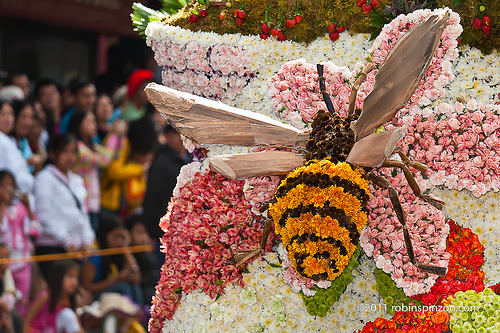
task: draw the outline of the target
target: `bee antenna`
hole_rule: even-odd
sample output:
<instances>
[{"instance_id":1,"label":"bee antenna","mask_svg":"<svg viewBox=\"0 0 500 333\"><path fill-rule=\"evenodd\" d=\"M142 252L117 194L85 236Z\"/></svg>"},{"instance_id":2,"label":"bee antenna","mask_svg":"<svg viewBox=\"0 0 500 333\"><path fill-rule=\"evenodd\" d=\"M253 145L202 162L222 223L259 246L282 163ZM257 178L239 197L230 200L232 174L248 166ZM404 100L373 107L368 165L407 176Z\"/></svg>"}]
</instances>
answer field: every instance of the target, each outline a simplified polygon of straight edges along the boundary
<instances>
[{"instance_id":1,"label":"bee antenna","mask_svg":"<svg viewBox=\"0 0 500 333\"><path fill-rule=\"evenodd\" d=\"M336 115L333 104L330 98L330 97L326 91L325 78L323 75L324 69L324 65L320 64L317 64L317 69L319 77L319 82L320 90L323 96L326 105L328 110L332 115Z\"/></svg>"}]
</instances>

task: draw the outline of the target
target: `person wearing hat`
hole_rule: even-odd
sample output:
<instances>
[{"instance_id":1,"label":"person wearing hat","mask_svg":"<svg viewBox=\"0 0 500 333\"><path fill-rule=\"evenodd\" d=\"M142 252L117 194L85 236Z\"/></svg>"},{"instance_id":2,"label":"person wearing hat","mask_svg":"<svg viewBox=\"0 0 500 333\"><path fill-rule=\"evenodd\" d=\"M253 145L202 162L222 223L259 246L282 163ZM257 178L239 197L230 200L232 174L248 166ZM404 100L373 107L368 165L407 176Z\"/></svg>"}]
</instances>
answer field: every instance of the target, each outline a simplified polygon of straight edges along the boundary
<instances>
[{"instance_id":1,"label":"person wearing hat","mask_svg":"<svg viewBox=\"0 0 500 333\"><path fill-rule=\"evenodd\" d=\"M128 100L122 108L117 108L110 120L110 123L117 119L120 118L126 121L132 122L142 118L146 112L146 106L148 102L147 97L144 91L146 85L152 81L154 74L150 70L144 69L138 69L133 72L128 79L127 84L127 96Z\"/></svg>"}]
</instances>

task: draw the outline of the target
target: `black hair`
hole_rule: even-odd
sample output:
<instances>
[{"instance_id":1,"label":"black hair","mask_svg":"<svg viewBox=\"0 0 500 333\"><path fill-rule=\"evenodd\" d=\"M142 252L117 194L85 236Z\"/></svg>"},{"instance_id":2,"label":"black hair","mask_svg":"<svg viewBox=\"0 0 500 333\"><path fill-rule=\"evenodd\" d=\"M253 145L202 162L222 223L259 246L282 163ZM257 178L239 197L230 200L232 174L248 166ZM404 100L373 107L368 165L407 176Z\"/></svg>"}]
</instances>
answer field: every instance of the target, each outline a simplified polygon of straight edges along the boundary
<instances>
[{"instance_id":1,"label":"black hair","mask_svg":"<svg viewBox=\"0 0 500 333\"><path fill-rule=\"evenodd\" d=\"M107 234L117 228L124 228L124 224L118 215L112 212L106 211L101 211L100 216L99 225L96 234L97 239L100 249L104 249L109 248L109 244L107 244ZM102 257L102 266L103 278L109 275L111 271L111 267L114 263L120 271L125 265L125 257L122 253L117 255L113 255L107 256Z\"/></svg>"},{"instance_id":2,"label":"black hair","mask_svg":"<svg viewBox=\"0 0 500 333\"><path fill-rule=\"evenodd\" d=\"M144 226L143 220L143 216L140 214L133 214L129 216L124 220L124 222L125 228L130 231L134 228L133 227L139 224L143 224Z\"/></svg>"},{"instance_id":3,"label":"black hair","mask_svg":"<svg viewBox=\"0 0 500 333\"><path fill-rule=\"evenodd\" d=\"M89 80L83 79L73 79L69 84L69 88L72 94L74 95L78 93L81 89L87 86L92 84L93 86L93 82Z\"/></svg>"},{"instance_id":4,"label":"black hair","mask_svg":"<svg viewBox=\"0 0 500 333\"><path fill-rule=\"evenodd\" d=\"M73 260L60 260L52 262L48 273L47 282L48 289L50 290L49 307L49 312L54 313L62 295L63 280L68 271L75 268L79 269L79 265L77 261ZM70 307L74 310L76 307L75 295L69 295Z\"/></svg>"},{"instance_id":5,"label":"black hair","mask_svg":"<svg viewBox=\"0 0 500 333\"><path fill-rule=\"evenodd\" d=\"M92 141L88 142L87 142L82 138L80 130L81 125L84 119L89 111L85 111L77 110L73 115L70 120L70 122L68 126L68 133L71 133L76 136L77 139L85 143L89 148L93 149Z\"/></svg>"},{"instance_id":6,"label":"black hair","mask_svg":"<svg viewBox=\"0 0 500 333\"><path fill-rule=\"evenodd\" d=\"M56 81L50 78L44 78L36 82L36 84L33 93L34 97L38 100L41 88L48 86L54 85L59 92L60 92L60 87Z\"/></svg>"},{"instance_id":7,"label":"black hair","mask_svg":"<svg viewBox=\"0 0 500 333\"><path fill-rule=\"evenodd\" d=\"M151 116L145 114L145 116L135 121L129 123L128 138L130 142L130 150L131 154L145 154L149 153L154 152L157 144L157 133L155 127L155 123Z\"/></svg>"},{"instance_id":8,"label":"black hair","mask_svg":"<svg viewBox=\"0 0 500 333\"><path fill-rule=\"evenodd\" d=\"M15 122L14 120L14 127L11 134L12 135L18 139L16 135L15 134L15 127L17 123L19 114L20 114L22 110L28 106L31 106L32 109L34 114L36 113L34 107L33 103L32 103L28 100L16 100L11 103L14 111Z\"/></svg>"},{"instance_id":9,"label":"black hair","mask_svg":"<svg viewBox=\"0 0 500 333\"><path fill-rule=\"evenodd\" d=\"M1 182L4 178L9 177L14 181L14 184L16 184L16 182L15 177L13 173L6 169L2 169L4 170L0 170L0 180Z\"/></svg>"},{"instance_id":10,"label":"black hair","mask_svg":"<svg viewBox=\"0 0 500 333\"><path fill-rule=\"evenodd\" d=\"M50 139L49 146L49 153L51 153L57 155L64 150L65 147L70 144L73 143L77 144L78 142L77 138L71 133L67 133L63 134L54 136ZM48 161L49 163L53 163L53 161Z\"/></svg>"}]
</instances>

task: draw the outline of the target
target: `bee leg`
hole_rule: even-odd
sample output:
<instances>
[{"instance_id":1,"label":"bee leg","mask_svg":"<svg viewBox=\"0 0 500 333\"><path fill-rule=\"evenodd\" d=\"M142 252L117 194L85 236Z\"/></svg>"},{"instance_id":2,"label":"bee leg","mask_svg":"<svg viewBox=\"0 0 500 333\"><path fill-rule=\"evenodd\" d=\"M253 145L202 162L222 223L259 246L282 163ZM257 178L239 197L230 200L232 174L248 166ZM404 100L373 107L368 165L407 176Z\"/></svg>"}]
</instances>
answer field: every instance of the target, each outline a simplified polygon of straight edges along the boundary
<instances>
[{"instance_id":1,"label":"bee leg","mask_svg":"<svg viewBox=\"0 0 500 333\"><path fill-rule=\"evenodd\" d=\"M272 224L272 220L268 218L264 224L263 233L261 239L260 247L256 249L250 250L237 250L233 251L236 267L240 267L244 265L247 261L252 259L258 256L263 253L264 253L267 242Z\"/></svg>"},{"instance_id":2,"label":"bee leg","mask_svg":"<svg viewBox=\"0 0 500 333\"><path fill-rule=\"evenodd\" d=\"M441 210L443 210L444 202L440 200L427 195L422 194L421 190L411 172L408 166L414 167L420 171L427 168L424 164L417 162L411 162L403 153L402 161L394 160L385 160L381 167L394 167L402 169L407 180L415 195L423 200L428 203Z\"/></svg>"},{"instance_id":3,"label":"bee leg","mask_svg":"<svg viewBox=\"0 0 500 333\"><path fill-rule=\"evenodd\" d=\"M367 179L371 180L374 184L384 189L388 189L389 193L389 197L396 213L397 217L403 228L403 233L406 247L410 261L414 265L418 268L425 272L438 275L444 277L447 272L447 268L429 265L422 264L417 261L415 257L411 240L407 226L405 220L405 214L400 202L396 191L387 179L381 176L370 171L367 175Z\"/></svg>"},{"instance_id":4,"label":"bee leg","mask_svg":"<svg viewBox=\"0 0 500 333\"><path fill-rule=\"evenodd\" d=\"M317 69L319 77L319 81L320 91L322 95L328 110L328 112L335 116L336 113L333 104L330 98L330 97L326 91L325 78L323 75L324 66L321 64L317 64Z\"/></svg>"},{"instance_id":5,"label":"bee leg","mask_svg":"<svg viewBox=\"0 0 500 333\"><path fill-rule=\"evenodd\" d=\"M351 90L349 101L348 112L348 116L352 116L354 112L357 93L360 86L369 72L375 68L375 64L369 63L363 70L360 74L360 75L355 82Z\"/></svg>"}]
</instances>

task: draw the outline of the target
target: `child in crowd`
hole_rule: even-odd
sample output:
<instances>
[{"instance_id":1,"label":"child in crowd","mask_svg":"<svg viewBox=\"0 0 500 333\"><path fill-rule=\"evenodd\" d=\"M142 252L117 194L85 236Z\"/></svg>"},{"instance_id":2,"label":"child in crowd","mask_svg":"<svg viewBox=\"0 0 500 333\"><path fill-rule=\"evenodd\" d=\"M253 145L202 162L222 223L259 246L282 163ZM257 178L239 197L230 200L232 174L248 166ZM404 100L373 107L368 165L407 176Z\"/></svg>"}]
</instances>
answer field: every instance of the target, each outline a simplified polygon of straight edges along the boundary
<instances>
[{"instance_id":1,"label":"child in crowd","mask_svg":"<svg viewBox=\"0 0 500 333\"><path fill-rule=\"evenodd\" d=\"M84 263L82 270L82 286L86 289L97 299L104 292L114 292L128 296L137 304L142 304L142 295L140 287L140 282L141 276L138 265L134 257L130 252L125 254L115 255L100 257L91 257L88 261ZM100 249L126 247L130 245L130 233L125 229L121 220L117 215L109 212L103 212L101 215L101 222L97 233L99 246Z\"/></svg>"},{"instance_id":2,"label":"child in crowd","mask_svg":"<svg viewBox=\"0 0 500 333\"><path fill-rule=\"evenodd\" d=\"M23 156L26 160L29 166L30 172L34 174L38 172L43 167L44 159L42 155L36 154L33 153L29 144L27 137L29 134L33 125L33 121L35 116L35 111L33 106L31 103L24 101L17 101L13 103L15 122L13 130L11 134Z\"/></svg>"},{"instance_id":3,"label":"child in crowd","mask_svg":"<svg viewBox=\"0 0 500 333\"><path fill-rule=\"evenodd\" d=\"M100 189L99 168L108 166L118 155L126 129L126 124L122 121L116 125L110 127L110 131L106 141L106 147L93 142L94 137L97 135L97 123L94 115L92 111L81 112L77 111L72 117L70 122L68 132L74 134L78 139L78 159L76 164L73 169L76 173L83 177L85 186L88 194L85 204L90 216L91 223L94 230L97 230L100 207Z\"/></svg>"},{"instance_id":4,"label":"child in crowd","mask_svg":"<svg viewBox=\"0 0 500 333\"><path fill-rule=\"evenodd\" d=\"M142 252L134 253L134 256L139 266L141 273L141 287L143 295L143 301L145 305L150 305L155 292L155 288L160 278L160 272L157 267L157 259L154 250L148 252ZM125 221L125 225L131 236L131 246L144 245L154 245L154 240L150 237L142 219L142 215L135 214L128 217Z\"/></svg>"},{"instance_id":5,"label":"child in crowd","mask_svg":"<svg viewBox=\"0 0 500 333\"><path fill-rule=\"evenodd\" d=\"M17 298L19 298L19 293L15 287L13 278L7 264L0 264L0 332L20 332L21 324L20 318L13 308ZM9 249L7 245L3 243L0 243L0 259L6 259L10 258Z\"/></svg>"},{"instance_id":6,"label":"child in crowd","mask_svg":"<svg viewBox=\"0 0 500 333\"><path fill-rule=\"evenodd\" d=\"M3 193L3 198L0 196L0 205L3 205L3 217L0 228L0 233L4 241L9 246L11 258L26 257L32 255L33 245L31 238L37 238L40 234L41 228L37 220L30 207L28 196L26 193L20 195L19 200L15 198L15 193L18 192L13 174L6 170L0 170L0 189ZM13 276L16 288L21 292L24 302L19 302L16 306L17 310L22 317L25 313L25 303L29 296L31 283L31 263L14 263L9 266Z\"/></svg>"},{"instance_id":7,"label":"child in crowd","mask_svg":"<svg viewBox=\"0 0 500 333\"><path fill-rule=\"evenodd\" d=\"M107 168L103 169L101 181L101 208L117 213L122 217L130 215L140 209L144 198L146 188L147 172L152 161L157 139L157 135L155 129L155 125L151 117L146 116L136 121L129 123L128 135L121 150L119 158L112 162Z\"/></svg>"},{"instance_id":8,"label":"child in crowd","mask_svg":"<svg viewBox=\"0 0 500 333\"><path fill-rule=\"evenodd\" d=\"M46 289L39 293L29 309L27 314L23 323L23 333L33 333L37 332L50 333L62 332L69 333L78 333L83 332L77 316L75 312L76 308L85 304L77 304L79 288L79 274L80 270L79 265L76 261L70 260L61 260L52 264L48 277Z\"/></svg>"},{"instance_id":9,"label":"child in crowd","mask_svg":"<svg viewBox=\"0 0 500 333\"><path fill-rule=\"evenodd\" d=\"M70 134L53 137L49 151L50 162L37 176L35 181L34 190L36 209L36 213L43 228L43 232L36 242L36 251L37 255L90 250L95 238L84 203L85 198L87 194L82 177L71 171L77 160L78 154L76 137ZM50 262L40 262L40 271L46 280Z\"/></svg>"}]
</instances>

